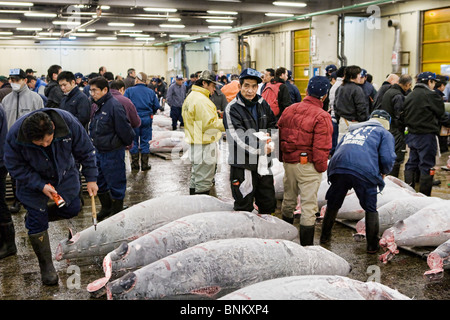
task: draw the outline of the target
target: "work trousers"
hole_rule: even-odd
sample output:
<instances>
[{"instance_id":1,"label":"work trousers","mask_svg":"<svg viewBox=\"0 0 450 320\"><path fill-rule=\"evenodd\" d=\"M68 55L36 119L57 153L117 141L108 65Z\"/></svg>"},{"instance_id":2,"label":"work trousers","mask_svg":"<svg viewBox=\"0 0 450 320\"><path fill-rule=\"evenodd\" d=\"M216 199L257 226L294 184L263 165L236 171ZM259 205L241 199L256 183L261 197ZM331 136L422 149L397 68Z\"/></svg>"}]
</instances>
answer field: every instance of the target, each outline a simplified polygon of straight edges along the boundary
<instances>
[{"instance_id":1,"label":"work trousers","mask_svg":"<svg viewBox=\"0 0 450 320\"><path fill-rule=\"evenodd\" d=\"M182 116L182 108L180 107L171 107L170 112L170 116L172 120L172 129L175 130L177 129L178 121L180 121L180 126L184 126L184 124Z\"/></svg>"},{"instance_id":2,"label":"work trousers","mask_svg":"<svg viewBox=\"0 0 450 320\"><path fill-rule=\"evenodd\" d=\"M300 225L308 226L312 226L315 224L316 216L316 212L318 212L318 206L317 195L320 185L322 177L322 173L317 172L313 164L309 162L305 164L295 163L283 163L285 172L283 180L284 188L284 193L281 210L282 215L289 218L292 218L297 204L298 195L300 195L301 211Z\"/></svg>"},{"instance_id":3,"label":"work trousers","mask_svg":"<svg viewBox=\"0 0 450 320\"><path fill-rule=\"evenodd\" d=\"M125 196L126 186L125 151L124 149L120 149L108 152L96 152L96 155L98 171L97 183L98 187L98 193L105 193L110 191L112 199L122 200Z\"/></svg>"},{"instance_id":4,"label":"work trousers","mask_svg":"<svg viewBox=\"0 0 450 320\"><path fill-rule=\"evenodd\" d=\"M7 205L5 197L6 197L6 182L7 170L5 166L1 166L0 169L0 223L8 223L12 221L11 214Z\"/></svg>"},{"instance_id":5,"label":"work trousers","mask_svg":"<svg viewBox=\"0 0 450 320\"><path fill-rule=\"evenodd\" d=\"M405 166L405 171L416 171L416 169L419 169L421 174L425 176L430 174L430 169L434 167L436 163L437 145L437 140L435 134L412 134L410 133L406 135L405 141L410 149L409 158Z\"/></svg>"},{"instance_id":6,"label":"work trousers","mask_svg":"<svg viewBox=\"0 0 450 320\"><path fill-rule=\"evenodd\" d=\"M139 152L143 154L150 154L150 149L149 142L152 138L152 119L149 115L149 117L141 117L141 126L134 128L135 134L133 145L131 149L129 150L130 154L138 154Z\"/></svg>"},{"instance_id":7,"label":"work trousers","mask_svg":"<svg viewBox=\"0 0 450 320\"><path fill-rule=\"evenodd\" d=\"M190 188L195 190L196 193L205 192L209 191L213 185L213 181L216 171L218 151L217 143L214 142L209 144L191 144L190 147L191 175L190 184Z\"/></svg>"}]
</instances>

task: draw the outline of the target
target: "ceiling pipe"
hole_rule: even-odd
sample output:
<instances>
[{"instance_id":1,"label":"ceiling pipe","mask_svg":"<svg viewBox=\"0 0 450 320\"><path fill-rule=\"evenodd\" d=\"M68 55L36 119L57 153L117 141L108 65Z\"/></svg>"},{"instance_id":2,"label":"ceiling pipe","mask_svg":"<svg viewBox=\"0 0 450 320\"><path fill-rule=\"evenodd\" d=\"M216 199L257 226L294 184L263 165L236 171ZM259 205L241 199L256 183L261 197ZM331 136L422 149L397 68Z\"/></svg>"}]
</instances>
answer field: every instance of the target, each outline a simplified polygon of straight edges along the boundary
<instances>
[{"instance_id":1,"label":"ceiling pipe","mask_svg":"<svg viewBox=\"0 0 450 320\"><path fill-rule=\"evenodd\" d=\"M391 61L392 65L392 73L399 74L401 74L401 68L402 58L401 53L402 49L401 42L401 28L400 23L398 20L394 20L390 19L392 20L388 20L388 27L393 27L395 30L395 34L394 43Z\"/></svg>"},{"instance_id":2,"label":"ceiling pipe","mask_svg":"<svg viewBox=\"0 0 450 320\"><path fill-rule=\"evenodd\" d=\"M223 33L236 32L240 32L254 29L268 26L278 24L300 20L304 20L309 19L315 16L330 14L340 13L351 10L367 7L373 5L380 5L390 3L394 0L378 0L376 1L371 1L338 8L320 11L281 19L269 21L257 24L246 26L237 27L220 31L213 32L208 34L193 36L189 38L179 39L163 42L152 44L152 46L163 46L171 44L178 42L189 41L197 40L203 38L216 37Z\"/></svg>"},{"instance_id":3,"label":"ceiling pipe","mask_svg":"<svg viewBox=\"0 0 450 320\"><path fill-rule=\"evenodd\" d=\"M67 37L71 34L75 32L79 29L83 29L96 22L99 21L102 13L101 7L99 5L96 10L96 18L94 18L91 20L74 28L67 32L63 34L63 37Z\"/></svg>"}]
</instances>

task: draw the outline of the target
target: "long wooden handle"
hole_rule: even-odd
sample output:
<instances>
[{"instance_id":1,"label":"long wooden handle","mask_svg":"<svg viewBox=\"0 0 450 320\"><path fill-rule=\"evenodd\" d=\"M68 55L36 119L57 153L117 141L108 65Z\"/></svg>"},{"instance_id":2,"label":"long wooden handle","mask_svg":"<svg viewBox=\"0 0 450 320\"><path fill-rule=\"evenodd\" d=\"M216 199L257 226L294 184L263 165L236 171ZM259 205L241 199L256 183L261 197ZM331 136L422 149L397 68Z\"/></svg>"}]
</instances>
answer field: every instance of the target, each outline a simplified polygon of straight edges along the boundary
<instances>
[{"instance_id":1,"label":"long wooden handle","mask_svg":"<svg viewBox=\"0 0 450 320\"><path fill-rule=\"evenodd\" d=\"M97 221L97 215L96 211L95 198L93 194L91 197L92 214L93 220L93 221L95 229L96 231Z\"/></svg>"}]
</instances>

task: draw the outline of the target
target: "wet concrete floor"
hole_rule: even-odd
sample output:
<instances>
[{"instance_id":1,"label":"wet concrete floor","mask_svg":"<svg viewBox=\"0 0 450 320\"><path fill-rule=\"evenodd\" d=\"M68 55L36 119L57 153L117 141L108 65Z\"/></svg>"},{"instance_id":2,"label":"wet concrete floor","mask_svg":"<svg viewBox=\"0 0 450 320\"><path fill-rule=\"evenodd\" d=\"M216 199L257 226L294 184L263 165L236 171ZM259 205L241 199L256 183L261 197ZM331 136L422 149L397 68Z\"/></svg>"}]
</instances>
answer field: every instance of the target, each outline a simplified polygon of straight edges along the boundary
<instances>
[{"instance_id":1,"label":"wet concrete floor","mask_svg":"<svg viewBox=\"0 0 450 320\"><path fill-rule=\"evenodd\" d=\"M53 260L60 279L57 286L48 287L41 284L38 262L30 244L24 224L24 209L13 215L16 232L17 255L0 260L0 300L93 300L85 289L89 283L104 276L101 265L102 258L86 258L82 260L60 261ZM377 260L379 255L370 255L365 252L365 242L355 242L352 236L354 229L340 223L334 225L332 243L325 247L347 260L353 268L348 277L365 282L378 276L381 283L395 289L411 298L421 300L450 300L450 272L446 269L443 280L429 284L423 277L423 273L429 270L425 258L413 253L400 249L400 253L385 265ZM146 172L132 173L127 159L127 173L128 183L125 204L129 206L145 200L169 194L189 195L190 164L170 161L157 156L151 156L150 161L152 169ZM81 213L74 219L50 223L49 233L53 255L59 242L68 237L68 227L80 231L92 225L90 197L84 194L85 204ZM437 166L436 178L442 181L440 186L433 187L433 195L450 200L450 187L446 187L450 180L450 172L441 170L440 166L445 166L450 153L446 152L440 157ZM230 199L227 176L227 164L219 164L216 178L216 191L219 198ZM315 234L315 244L318 245L321 227L318 222ZM281 201L278 201L277 216L281 218L280 211ZM96 208L100 210L100 204L97 199ZM299 220L295 219L294 224L298 227Z\"/></svg>"}]
</instances>

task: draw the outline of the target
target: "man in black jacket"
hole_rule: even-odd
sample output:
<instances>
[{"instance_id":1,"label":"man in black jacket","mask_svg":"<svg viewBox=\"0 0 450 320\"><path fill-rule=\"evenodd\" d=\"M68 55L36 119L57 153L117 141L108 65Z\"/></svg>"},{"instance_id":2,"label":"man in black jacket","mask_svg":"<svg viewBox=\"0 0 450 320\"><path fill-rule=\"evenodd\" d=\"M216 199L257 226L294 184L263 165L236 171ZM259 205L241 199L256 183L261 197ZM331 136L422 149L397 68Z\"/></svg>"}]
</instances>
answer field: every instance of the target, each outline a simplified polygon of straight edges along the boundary
<instances>
[{"instance_id":1,"label":"man in black jacket","mask_svg":"<svg viewBox=\"0 0 450 320\"><path fill-rule=\"evenodd\" d=\"M433 90L436 82L436 74L429 72L423 72L418 75L417 79L417 83L413 90L406 98L404 104L404 118L408 133L405 140L410 149L410 153L409 158L405 166L405 182L414 187L415 181L415 170L420 169L420 187L419 191L425 195L430 196L433 182L433 176L431 170L435 165L435 159L437 152L437 136L440 131L439 119L443 116L445 109L443 99L436 94Z\"/></svg>"},{"instance_id":2,"label":"man in black jacket","mask_svg":"<svg viewBox=\"0 0 450 320\"><path fill-rule=\"evenodd\" d=\"M393 169L389 174L398 178L400 167L404 160L406 151L405 135L404 134L405 129L403 117L403 111L404 101L408 91L411 87L412 81L412 77L406 74L400 77L398 84L394 84L387 90L383 96L382 102L380 106L380 109L387 111L391 117L390 131L394 137L395 141L395 151L397 157Z\"/></svg>"},{"instance_id":3,"label":"man in black jacket","mask_svg":"<svg viewBox=\"0 0 450 320\"><path fill-rule=\"evenodd\" d=\"M394 84L398 83L399 79L399 76L395 74L389 74L376 94L375 97L373 104L373 110L379 109L382 102L382 99L385 92Z\"/></svg>"},{"instance_id":4,"label":"man in black jacket","mask_svg":"<svg viewBox=\"0 0 450 320\"><path fill-rule=\"evenodd\" d=\"M46 106L46 107L51 108L58 108L61 100L64 95L57 81L58 74L62 71L61 66L57 65L51 65L47 71L48 75L49 82L45 89L44 93L48 100Z\"/></svg>"}]
</instances>

